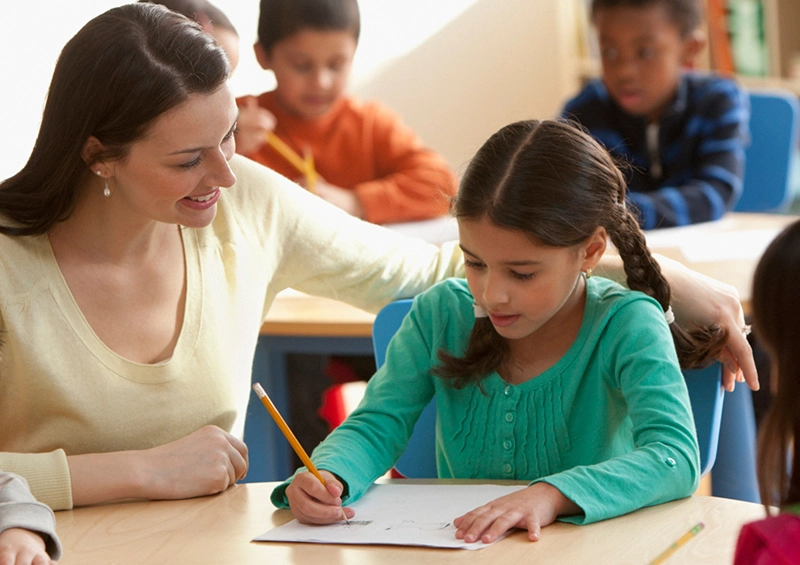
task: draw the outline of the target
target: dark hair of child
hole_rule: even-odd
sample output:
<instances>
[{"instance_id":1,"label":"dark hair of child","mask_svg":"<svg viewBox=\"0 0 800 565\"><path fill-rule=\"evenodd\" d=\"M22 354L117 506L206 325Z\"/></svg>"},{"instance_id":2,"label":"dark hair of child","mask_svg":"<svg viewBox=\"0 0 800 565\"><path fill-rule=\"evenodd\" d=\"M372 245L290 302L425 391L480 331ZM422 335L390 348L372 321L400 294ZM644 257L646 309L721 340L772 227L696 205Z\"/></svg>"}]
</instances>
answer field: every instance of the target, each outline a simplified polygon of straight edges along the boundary
<instances>
[{"instance_id":1,"label":"dark hair of child","mask_svg":"<svg viewBox=\"0 0 800 565\"><path fill-rule=\"evenodd\" d=\"M258 24L258 41L268 54L276 43L304 29L311 29L325 31L350 31L358 42L360 31L360 15L357 0L261 0Z\"/></svg>"},{"instance_id":2,"label":"dark hair of child","mask_svg":"<svg viewBox=\"0 0 800 565\"><path fill-rule=\"evenodd\" d=\"M206 0L139 0L140 2L147 3L160 4L173 11L182 14L187 17L202 24L201 17L207 18L214 26L231 31L238 36L238 33L228 17L216 6Z\"/></svg>"},{"instance_id":3,"label":"dark hair of child","mask_svg":"<svg viewBox=\"0 0 800 565\"><path fill-rule=\"evenodd\" d=\"M663 6L671 19L679 28L683 38L687 37L699 27L703 19L703 9L699 0L592 0L591 9L593 19L599 10L619 7L648 8L652 6Z\"/></svg>"},{"instance_id":4,"label":"dark hair of child","mask_svg":"<svg viewBox=\"0 0 800 565\"><path fill-rule=\"evenodd\" d=\"M453 212L457 219L488 220L497 227L524 232L534 243L557 247L570 247L582 243L600 226L604 227L623 261L628 287L652 296L666 312L670 305L671 290L658 265L647 248L645 238L635 216L625 204L625 180L612 158L591 136L575 125L561 121L530 121L512 123L493 135L479 150L468 166L453 202ZM442 364L435 368L436 375L453 380L454 386L461 387L474 380L478 382L507 363L509 352L506 340L495 331L489 318L478 318L472 330L466 354L460 358L443 351L438 352ZM692 367L706 365L719 353L727 336L727 330L719 326L697 327L690 331L673 322L670 326L681 367Z\"/></svg>"},{"instance_id":5,"label":"dark hair of child","mask_svg":"<svg viewBox=\"0 0 800 565\"><path fill-rule=\"evenodd\" d=\"M759 429L759 449L757 467L761 500L768 509L772 506L783 506L800 503L800 450L797 442L800 437L800 409L797 404L800 397L800 283L800 222L795 222L787 228L769 245L759 262L754 277L752 303L754 332L769 354L772 367L773 379L777 379L777 390L770 407ZM793 451L790 474L788 466L789 454Z\"/></svg>"}]
</instances>

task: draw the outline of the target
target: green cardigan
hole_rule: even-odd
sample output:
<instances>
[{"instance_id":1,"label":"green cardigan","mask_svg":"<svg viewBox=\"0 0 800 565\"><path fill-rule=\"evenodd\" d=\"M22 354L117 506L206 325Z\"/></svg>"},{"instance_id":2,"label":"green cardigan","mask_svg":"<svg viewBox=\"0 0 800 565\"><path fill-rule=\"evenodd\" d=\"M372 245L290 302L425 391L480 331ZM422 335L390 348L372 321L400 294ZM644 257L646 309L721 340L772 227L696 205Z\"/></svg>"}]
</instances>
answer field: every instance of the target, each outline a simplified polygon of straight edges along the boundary
<instances>
[{"instance_id":1,"label":"green cardigan","mask_svg":"<svg viewBox=\"0 0 800 565\"><path fill-rule=\"evenodd\" d=\"M348 487L348 503L358 499L402 454L417 418L435 393L437 400L436 454L439 478L542 480L556 487L582 509L585 515L566 519L576 523L588 523L621 515L639 508L689 496L696 490L700 475L698 447L689 398L662 308L652 299L596 276L587 280L587 296L583 321L577 338L563 358L544 373L520 385L508 385L496 372L482 380L483 393L476 384L459 390L429 373L437 361L437 350L463 353L474 321L473 300L464 279L447 279L417 297L409 315L388 347L386 363L371 380L360 406L311 455L316 466L340 476ZM286 507L285 489L288 481L276 488L271 497L276 506Z\"/></svg>"}]
</instances>

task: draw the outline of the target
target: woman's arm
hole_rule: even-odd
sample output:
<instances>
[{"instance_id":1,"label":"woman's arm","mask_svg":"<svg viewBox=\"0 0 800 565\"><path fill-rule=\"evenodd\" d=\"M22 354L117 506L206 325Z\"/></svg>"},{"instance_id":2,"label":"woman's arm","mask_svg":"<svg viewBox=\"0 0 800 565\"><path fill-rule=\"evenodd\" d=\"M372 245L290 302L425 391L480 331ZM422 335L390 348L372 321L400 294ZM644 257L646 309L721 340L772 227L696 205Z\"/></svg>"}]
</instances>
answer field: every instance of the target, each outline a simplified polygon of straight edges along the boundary
<instances>
[{"instance_id":1,"label":"woman's arm","mask_svg":"<svg viewBox=\"0 0 800 565\"><path fill-rule=\"evenodd\" d=\"M672 289L672 307L678 322L688 326L692 324L707 325L716 323L728 329L729 335L727 343L718 360L723 364L723 383L727 391L733 391L736 382L745 382L754 390L759 390L759 382L752 351L743 331L745 325L742 307L738 292L733 286L693 271L679 262L660 255L654 254ZM596 270L597 274L625 284L625 275L621 259L617 254L606 254Z\"/></svg>"},{"instance_id":2,"label":"woman's arm","mask_svg":"<svg viewBox=\"0 0 800 565\"><path fill-rule=\"evenodd\" d=\"M180 499L215 494L223 491L247 474L247 448L241 440L215 426L206 426L191 434L174 442L146 450L88 454L68 456L74 506L89 505L129 498L162 499Z\"/></svg>"}]
</instances>

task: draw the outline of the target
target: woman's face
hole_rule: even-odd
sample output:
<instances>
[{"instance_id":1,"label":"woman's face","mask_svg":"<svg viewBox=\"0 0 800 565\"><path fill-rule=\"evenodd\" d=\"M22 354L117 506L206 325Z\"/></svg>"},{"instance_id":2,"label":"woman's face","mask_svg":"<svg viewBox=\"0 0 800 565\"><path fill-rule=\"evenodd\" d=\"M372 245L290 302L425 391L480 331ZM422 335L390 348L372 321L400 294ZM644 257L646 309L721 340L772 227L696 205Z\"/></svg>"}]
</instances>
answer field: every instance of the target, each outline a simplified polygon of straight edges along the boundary
<instances>
[{"instance_id":1,"label":"woman's face","mask_svg":"<svg viewBox=\"0 0 800 565\"><path fill-rule=\"evenodd\" d=\"M234 98L226 84L212 94L193 94L184 102L157 118L144 138L132 144L128 154L122 159L105 163L110 175L109 186L112 192L107 202L123 214L132 214L152 220L191 227L206 227L214 218L221 188L230 187L236 179L228 164L236 149L233 136L238 112Z\"/></svg>"}]
</instances>

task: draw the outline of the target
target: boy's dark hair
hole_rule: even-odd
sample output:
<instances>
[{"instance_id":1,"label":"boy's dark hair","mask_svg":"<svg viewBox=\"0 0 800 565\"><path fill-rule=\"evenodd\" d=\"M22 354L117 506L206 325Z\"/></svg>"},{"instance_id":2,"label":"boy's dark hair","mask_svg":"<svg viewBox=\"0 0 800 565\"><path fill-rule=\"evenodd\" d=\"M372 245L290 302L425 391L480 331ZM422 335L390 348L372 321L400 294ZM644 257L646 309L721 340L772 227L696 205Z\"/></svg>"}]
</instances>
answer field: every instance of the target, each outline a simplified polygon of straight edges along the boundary
<instances>
[{"instance_id":1,"label":"boy's dark hair","mask_svg":"<svg viewBox=\"0 0 800 565\"><path fill-rule=\"evenodd\" d=\"M771 514L771 508L800 503L800 412L797 401L800 395L800 302L800 222L796 221L779 234L768 247L760 259L754 276L752 302L754 331L770 356L773 367L773 379L777 379L777 392L759 430L758 473L761 500ZM794 453L790 464L787 468L790 453Z\"/></svg>"},{"instance_id":2,"label":"boy's dark hair","mask_svg":"<svg viewBox=\"0 0 800 565\"><path fill-rule=\"evenodd\" d=\"M306 28L327 31L350 31L357 42L360 34L360 16L357 0L261 0L258 24L258 42L268 54L276 43Z\"/></svg>"},{"instance_id":3,"label":"boy's dark hair","mask_svg":"<svg viewBox=\"0 0 800 565\"><path fill-rule=\"evenodd\" d=\"M554 120L542 121L531 120L513 123L496 132L478 151L467 167L453 204L456 219L485 220L498 227L523 233L532 241L542 245L565 248L581 244L600 226L604 227L622 259L628 287L651 296L666 310L670 307L671 289L646 245L645 237L636 218L625 202L625 179L607 151L587 133L574 124ZM459 358L445 351L438 352L442 364L433 369L436 375L450 379L457 388L481 379L498 370L508 361L509 351L507 341L495 331L489 318L478 318L474 324L465 355ZM719 326L699 327L690 332L674 321L670 326L681 367L701 366L709 363L721 350L728 332Z\"/></svg>"},{"instance_id":4,"label":"boy's dark hair","mask_svg":"<svg viewBox=\"0 0 800 565\"><path fill-rule=\"evenodd\" d=\"M590 12L593 20L598 10L621 7L643 8L660 5L666 9L669 16L678 27L682 37L687 37L700 27L703 20L703 9L699 0L592 0Z\"/></svg>"}]
</instances>

